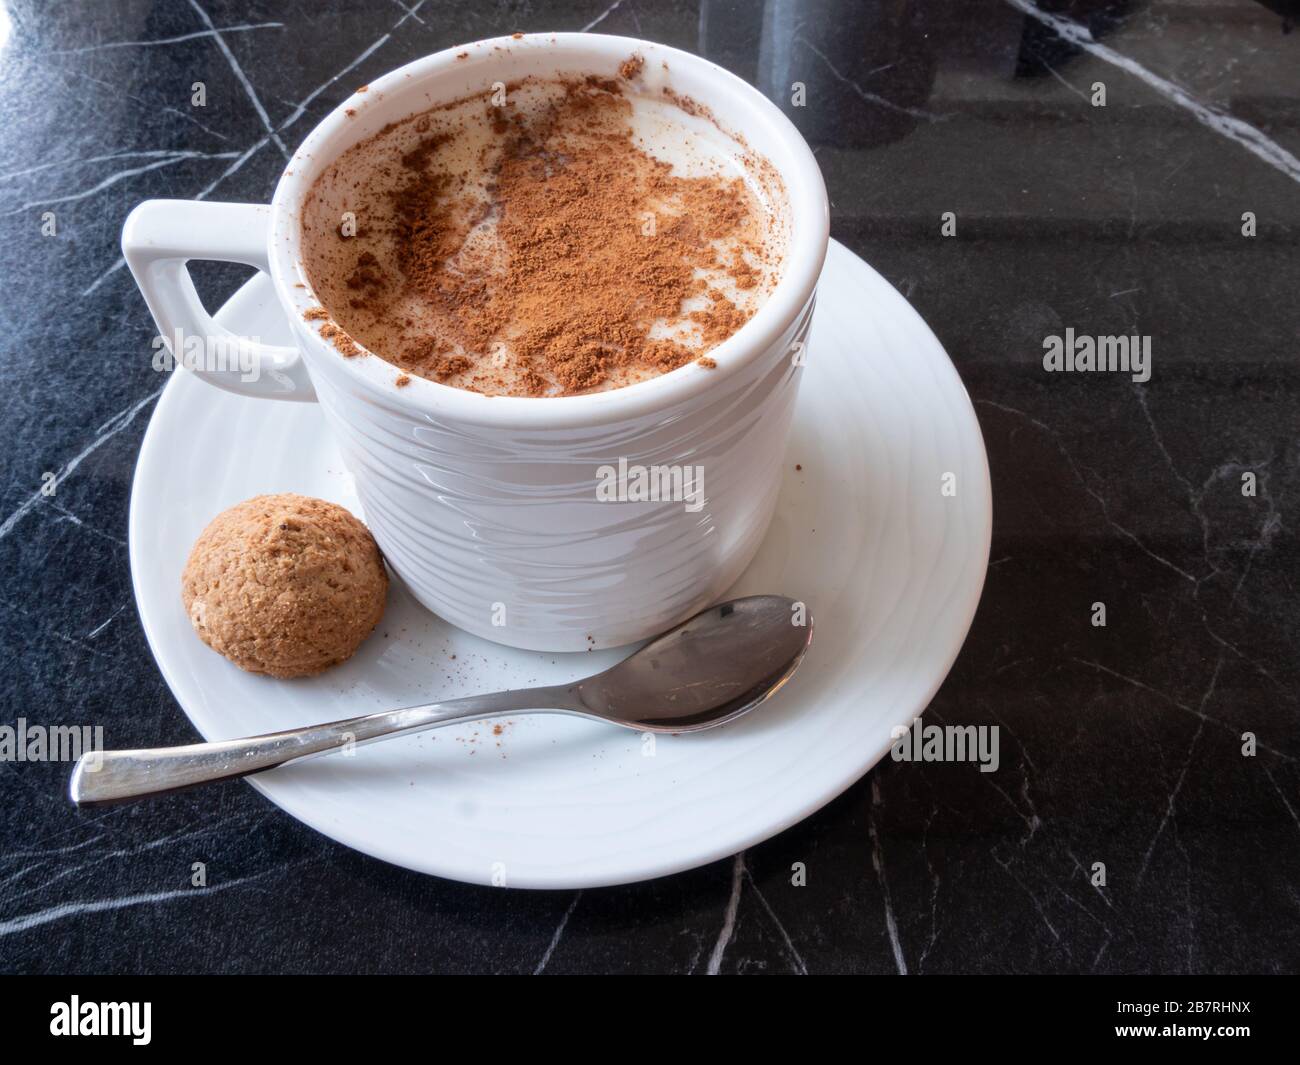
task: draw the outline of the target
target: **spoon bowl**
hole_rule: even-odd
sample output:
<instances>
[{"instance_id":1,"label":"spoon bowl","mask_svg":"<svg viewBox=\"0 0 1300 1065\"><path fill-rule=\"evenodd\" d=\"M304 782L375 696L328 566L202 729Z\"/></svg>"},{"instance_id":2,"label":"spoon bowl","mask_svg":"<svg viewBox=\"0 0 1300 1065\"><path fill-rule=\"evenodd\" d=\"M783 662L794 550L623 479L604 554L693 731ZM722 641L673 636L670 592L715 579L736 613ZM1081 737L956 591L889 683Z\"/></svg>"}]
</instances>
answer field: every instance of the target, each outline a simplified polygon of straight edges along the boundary
<instances>
[{"instance_id":1,"label":"spoon bowl","mask_svg":"<svg viewBox=\"0 0 1300 1065\"><path fill-rule=\"evenodd\" d=\"M710 729L743 715L775 693L799 665L813 638L812 619L799 616L803 605L779 596L755 596L726 602L702 612L650 642L611 669L575 684L577 695L590 716L641 731L678 733Z\"/></svg>"}]
</instances>

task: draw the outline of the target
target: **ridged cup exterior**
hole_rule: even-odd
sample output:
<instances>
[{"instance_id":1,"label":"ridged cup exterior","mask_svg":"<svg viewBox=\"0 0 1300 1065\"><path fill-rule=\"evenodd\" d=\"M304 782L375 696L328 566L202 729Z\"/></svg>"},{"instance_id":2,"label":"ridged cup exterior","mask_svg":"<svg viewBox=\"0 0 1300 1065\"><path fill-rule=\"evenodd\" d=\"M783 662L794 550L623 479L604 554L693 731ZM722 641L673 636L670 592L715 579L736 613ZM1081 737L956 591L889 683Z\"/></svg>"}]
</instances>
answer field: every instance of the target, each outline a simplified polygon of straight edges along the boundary
<instances>
[{"instance_id":1,"label":"ridged cup exterior","mask_svg":"<svg viewBox=\"0 0 1300 1065\"><path fill-rule=\"evenodd\" d=\"M317 394L355 483L368 524L390 565L422 604L456 626L503 644L532 650L569 651L618 646L652 636L717 600L751 561L772 518L802 365L793 352L805 349L814 302L811 297L792 325L756 359L674 406L597 426L505 429L420 412L372 387L344 372L338 352L309 350L309 365ZM691 512L684 501L640 502L598 500L598 468L618 467L621 459L631 466L703 467L703 507ZM694 364L678 373L717 373Z\"/></svg>"}]
</instances>

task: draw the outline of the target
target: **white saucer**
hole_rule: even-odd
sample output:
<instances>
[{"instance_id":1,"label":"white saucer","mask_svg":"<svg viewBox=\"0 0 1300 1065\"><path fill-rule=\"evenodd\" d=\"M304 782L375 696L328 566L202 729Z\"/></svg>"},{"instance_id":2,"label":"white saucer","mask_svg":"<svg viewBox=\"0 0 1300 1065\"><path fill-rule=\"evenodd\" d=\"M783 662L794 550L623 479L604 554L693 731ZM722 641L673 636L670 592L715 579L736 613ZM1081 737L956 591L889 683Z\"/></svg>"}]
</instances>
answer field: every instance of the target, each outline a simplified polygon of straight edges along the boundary
<instances>
[{"instance_id":1,"label":"white saucer","mask_svg":"<svg viewBox=\"0 0 1300 1065\"><path fill-rule=\"evenodd\" d=\"M335 840L410 869L470 882L534 888L575 888L637 881L683 870L734 854L806 817L855 782L889 750L891 729L923 711L948 671L967 633L984 582L991 531L991 495L986 455L977 419L959 378L935 336L893 287L844 247L831 242L776 517L756 560L730 594L779 593L806 601L817 623L809 658L776 700L733 725L701 735L658 737L652 749L635 733L559 715L511 718L496 736L492 723L439 730L271 771L249 782L289 813ZM317 678L286 682L245 674L200 643L180 604L180 575L192 542L219 510L259 493L294 491L357 507L352 487L317 406L237 397L177 370L160 399L142 446L131 500L130 555L138 606L149 643L176 698L203 737L218 739L282 729L477 692L565 681L605 668L626 652L560 655L514 650L467 635L422 610L396 581L382 625L351 661ZM223 325L271 343L292 342L268 281L260 274L239 290L216 316ZM955 474L956 495L940 493L946 473Z\"/></svg>"}]
</instances>

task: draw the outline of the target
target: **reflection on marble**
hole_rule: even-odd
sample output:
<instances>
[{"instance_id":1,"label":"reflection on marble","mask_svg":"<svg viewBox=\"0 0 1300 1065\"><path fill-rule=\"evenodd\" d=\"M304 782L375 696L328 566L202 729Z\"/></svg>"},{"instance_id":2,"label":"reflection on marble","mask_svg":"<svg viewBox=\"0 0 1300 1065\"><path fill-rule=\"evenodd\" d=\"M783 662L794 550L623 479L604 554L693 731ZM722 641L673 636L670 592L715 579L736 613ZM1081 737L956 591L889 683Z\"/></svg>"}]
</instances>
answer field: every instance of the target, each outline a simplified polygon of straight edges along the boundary
<instances>
[{"instance_id":1,"label":"reflection on marble","mask_svg":"<svg viewBox=\"0 0 1300 1065\"><path fill-rule=\"evenodd\" d=\"M1001 768L886 762L811 819L727 862L640 886L572 893L506 893L423 878L347 851L291 820L243 785L143 805L77 813L63 798L66 765L1 763L0 966L9 971L651 971L656 972L1287 971L1300 957L1300 799L1295 515L1300 483L1297 239L1300 235L1300 39L1275 3L1099 0L1036 6L1029 0L914 6L840 0L637 0L516 3L338 0L327 3L4 0L10 35L0 43L0 217L7 263L0 312L5 470L0 497L4 723L102 724L113 746L184 742L195 738L152 663L133 606L124 531L132 464L161 382L148 360L154 328L119 259L119 227L130 206L148 196L266 201L293 145L354 87L421 54L496 33L566 28L642 36L703 53L752 81L780 103L813 144L833 198L833 232L887 276L931 324L963 374L987 436L995 490L994 546L985 595L968 642L925 720L1001 728ZM1043 373L1043 340L1064 333L1151 337L1153 376ZM204 265L197 276L210 305L232 290L245 271ZM205 863L207 887L190 885L194 862Z\"/></svg>"}]
</instances>

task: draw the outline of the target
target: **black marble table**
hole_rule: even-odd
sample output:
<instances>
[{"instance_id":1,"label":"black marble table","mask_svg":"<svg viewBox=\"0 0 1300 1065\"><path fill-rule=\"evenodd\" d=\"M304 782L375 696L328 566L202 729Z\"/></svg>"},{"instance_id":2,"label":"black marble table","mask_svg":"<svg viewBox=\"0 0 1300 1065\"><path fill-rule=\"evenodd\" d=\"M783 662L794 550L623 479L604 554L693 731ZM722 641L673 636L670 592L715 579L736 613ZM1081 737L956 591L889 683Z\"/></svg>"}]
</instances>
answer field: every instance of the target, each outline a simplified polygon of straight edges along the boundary
<instances>
[{"instance_id":1,"label":"black marble table","mask_svg":"<svg viewBox=\"0 0 1300 1065\"><path fill-rule=\"evenodd\" d=\"M100 724L113 747L188 742L196 737L156 670L136 616L124 537L133 462L163 380L149 364L154 326L118 254L122 219L149 196L266 202L293 146L354 87L422 54L502 32L567 29L635 35L703 53L747 78L784 106L815 148L833 200L832 233L885 274L936 330L967 384L987 438L996 524L986 589L967 644L931 707L934 721L999 727L1002 768L885 762L814 817L731 860L640 886L550 894L480 888L423 877L349 851L296 822L243 784L143 804L78 812L65 801L66 764L8 761L0 766L0 969L19 972L1294 972L1300 956L1300 745L1296 527L1300 524L1300 38L1280 0L1076 0L943 3L705 0L227 2L223 0L0 0L0 237L3 241L0 544L3 724ZM1064 333L1149 337L1151 375L1045 371L1044 341ZM205 265L199 285L213 307L247 271ZM191 863L202 861L208 886L191 887ZM206 107L190 105L196 81L206 83Z\"/></svg>"}]
</instances>

